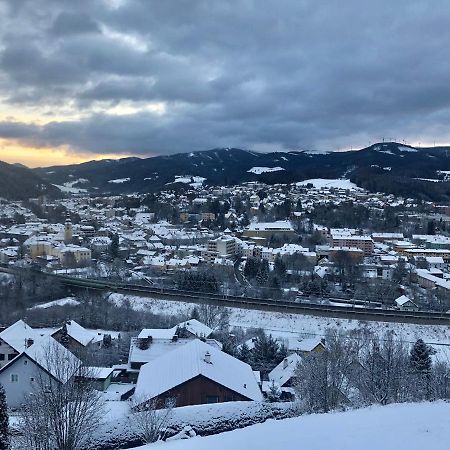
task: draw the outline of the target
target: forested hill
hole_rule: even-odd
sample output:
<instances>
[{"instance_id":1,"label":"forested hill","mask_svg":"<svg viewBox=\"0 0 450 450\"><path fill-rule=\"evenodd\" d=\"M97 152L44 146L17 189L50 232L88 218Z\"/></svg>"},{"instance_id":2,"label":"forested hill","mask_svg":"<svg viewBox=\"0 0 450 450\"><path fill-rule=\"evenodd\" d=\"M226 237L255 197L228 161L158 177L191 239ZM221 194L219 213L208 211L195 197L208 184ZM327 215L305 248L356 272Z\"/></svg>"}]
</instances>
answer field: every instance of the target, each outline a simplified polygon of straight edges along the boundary
<instances>
[{"instance_id":1,"label":"forested hill","mask_svg":"<svg viewBox=\"0 0 450 450\"><path fill-rule=\"evenodd\" d=\"M42 179L40 176L31 170L23 166L10 164L0 161L0 197L12 200L21 200L36 197L43 194L57 195L60 194L59 190L47 181Z\"/></svg>"},{"instance_id":2,"label":"forested hill","mask_svg":"<svg viewBox=\"0 0 450 450\"><path fill-rule=\"evenodd\" d=\"M296 182L312 178L349 178L360 186L373 191L380 191L437 201L450 201L450 183L446 181L450 174L450 147L417 148L397 143L392 142L376 144L357 151L319 153L306 151L260 153L234 148L225 148L149 158L126 158L118 160L95 161L74 165L35 169L35 173L50 183L84 189L88 192L128 193L133 192L150 192L175 186L203 183L211 185L230 185L257 180L271 184Z\"/></svg>"}]
</instances>

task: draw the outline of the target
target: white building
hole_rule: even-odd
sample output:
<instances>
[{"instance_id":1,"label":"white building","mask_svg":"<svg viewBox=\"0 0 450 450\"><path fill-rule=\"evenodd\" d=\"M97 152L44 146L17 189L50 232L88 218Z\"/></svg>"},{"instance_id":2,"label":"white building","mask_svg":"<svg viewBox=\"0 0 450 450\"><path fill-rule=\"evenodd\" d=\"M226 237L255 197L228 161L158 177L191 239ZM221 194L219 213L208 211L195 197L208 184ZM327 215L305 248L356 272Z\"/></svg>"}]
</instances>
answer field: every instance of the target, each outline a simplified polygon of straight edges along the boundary
<instances>
[{"instance_id":1,"label":"white building","mask_svg":"<svg viewBox=\"0 0 450 450\"><path fill-rule=\"evenodd\" d=\"M77 358L70 352L57 342L51 336L45 336L40 338L11 361L0 369L0 384L2 384L5 390L8 407L12 409L19 408L23 403L27 395L31 394L39 383L53 380L59 383L66 383L75 373L71 374L66 370L62 369L60 362L66 360L70 367L77 367L81 364Z\"/></svg>"}]
</instances>

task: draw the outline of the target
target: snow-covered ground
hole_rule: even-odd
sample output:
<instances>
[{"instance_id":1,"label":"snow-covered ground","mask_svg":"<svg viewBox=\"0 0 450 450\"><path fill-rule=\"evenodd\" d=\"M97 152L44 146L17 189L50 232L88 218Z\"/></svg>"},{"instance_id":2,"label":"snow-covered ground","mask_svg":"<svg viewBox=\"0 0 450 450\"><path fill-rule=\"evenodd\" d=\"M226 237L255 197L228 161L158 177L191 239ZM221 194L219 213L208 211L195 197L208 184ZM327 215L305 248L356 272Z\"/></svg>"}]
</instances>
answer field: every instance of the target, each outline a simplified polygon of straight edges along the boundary
<instances>
[{"instance_id":1,"label":"snow-covered ground","mask_svg":"<svg viewBox=\"0 0 450 450\"><path fill-rule=\"evenodd\" d=\"M206 178L198 176L184 175L176 175L175 178L174 183L181 183L188 184L193 187L196 188L202 187L203 184L206 180Z\"/></svg>"},{"instance_id":2,"label":"snow-covered ground","mask_svg":"<svg viewBox=\"0 0 450 450\"><path fill-rule=\"evenodd\" d=\"M266 173L281 171L285 170L284 168L280 167L252 167L252 168L247 171L247 172L259 175L259 174Z\"/></svg>"},{"instance_id":3,"label":"snow-covered ground","mask_svg":"<svg viewBox=\"0 0 450 450\"><path fill-rule=\"evenodd\" d=\"M416 148L399 145L397 148L401 151L404 152L418 152L418 150Z\"/></svg>"},{"instance_id":4,"label":"snow-covered ground","mask_svg":"<svg viewBox=\"0 0 450 450\"><path fill-rule=\"evenodd\" d=\"M75 194L88 192L87 191L87 189L74 187L76 184L80 184L88 182L88 180L81 178L78 179L74 181L66 182L62 185L60 185L54 184L54 186L58 188L62 192Z\"/></svg>"},{"instance_id":5,"label":"snow-covered ground","mask_svg":"<svg viewBox=\"0 0 450 450\"><path fill-rule=\"evenodd\" d=\"M323 336L326 330L335 328L344 332L348 332L358 329L363 329L378 335L382 335L386 332L393 332L396 337L408 343L413 343L419 338L430 344L437 344L450 346L450 330L448 326L440 325L422 325L385 322L378 322L338 319L305 315L248 310L233 308L229 308L230 314L230 325L245 328L262 328L267 332L279 338L287 338L297 336L306 337ZM133 309L142 311L146 310L156 314L181 315L189 315L195 305L191 303L180 302L149 298L130 296L115 293L110 295L109 299L119 306L127 297Z\"/></svg>"},{"instance_id":6,"label":"snow-covered ground","mask_svg":"<svg viewBox=\"0 0 450 450\"><path fill-rule=\"evenodd\" d=\"M127 182L131 181L130 180L130 178L128 177L126 178L125 178L109 180L108 183L117 184L121 184Z\"/></svg>"},{"instance_id":7,"label":"snow-covered ground","mask_svg":"<svg viewBox=\"0 0 450 450\"><path fill-rule=\"evenodd\" d=\"M81 302L72 297L67 297L65 298L64 298L48 302L36 305L30 308L31 309L46 309L55 306L73 305L77 305Z\"/></svg>"},{"instance_id":8,"label":"snow-covered ground","mask_svg":"<svg viewBox=\"0 0 450 450\"><path fill-rule=\"evenodd\" d=\"M443 402L408 404L400 404L385 406L378 406L345 412L312 415L280 420L271 420L244 428L211 436L157 443L139 447L139 450L163 449L168 450L241 450L247 449L270 450L300 449L309 450L422 450L448 450L450 446L450 404Z\"/></svg>"},{"instance_id":9,"label":"snow-covered ground","mask_svg":"<svg viewBox=\"0 0 450 450\"><path fill-rule=\"evenodd\" d=\"M319 189L324 188L338 188L342 189L355 190L359 189L356 184L352 183L350 180L346 179L308 179L297 183L298 187L299 186L310 184Z\"/></svg>"}]
</instances>

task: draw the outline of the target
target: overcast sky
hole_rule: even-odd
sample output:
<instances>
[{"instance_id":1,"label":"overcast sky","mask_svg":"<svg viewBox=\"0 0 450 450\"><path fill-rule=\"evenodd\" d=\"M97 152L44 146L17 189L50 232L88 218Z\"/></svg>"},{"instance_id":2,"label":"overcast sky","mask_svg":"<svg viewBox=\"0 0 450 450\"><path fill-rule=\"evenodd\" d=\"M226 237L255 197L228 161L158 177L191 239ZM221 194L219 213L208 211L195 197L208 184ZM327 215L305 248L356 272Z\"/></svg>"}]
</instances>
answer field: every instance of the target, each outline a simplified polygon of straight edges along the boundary
<instances>
[{"instance_id":1,"label":"overcast sky","mask_svg":"<svg viewBox=\"0 0 450 450\"><path fill-rule=\"evenodd\" d=\"M450 143L450 2L446 0L423 1L409 0L216 0L0 0L0 159L29 161L31 165L50 162L52 155L57 162L103 156L164 154L228 146L260 150L305 149L325 150L362 147L384 138L426 144Z\"/></svg>"}]
</instances>

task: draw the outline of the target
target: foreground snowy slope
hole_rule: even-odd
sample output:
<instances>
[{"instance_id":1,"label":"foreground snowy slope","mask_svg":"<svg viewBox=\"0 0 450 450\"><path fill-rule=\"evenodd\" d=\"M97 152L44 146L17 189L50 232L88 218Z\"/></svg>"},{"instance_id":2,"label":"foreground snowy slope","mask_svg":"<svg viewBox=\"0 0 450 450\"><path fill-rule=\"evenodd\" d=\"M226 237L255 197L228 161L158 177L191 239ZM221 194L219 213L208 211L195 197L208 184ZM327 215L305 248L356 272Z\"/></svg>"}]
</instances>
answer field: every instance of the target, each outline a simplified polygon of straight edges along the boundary
<instances>
[{"instance_id":1,"label":"foreground snowy slope","mask_svg":"<svg viewBox=\"0 0 450 450\"><path fill-rule=\"evenodd\" d=\"M391 405L383 407L373 407L347 412L305 416L297 418L276 421L272 420L242 429L207 437L197 437L189 439L155 444L139 447L139 450L161 449L168 450L242 450L247 449L270 450L289 450L294 449L317 450L422 450L448 450L450 446L450 403L438 402L434 403Z\"/></svg>"}]
</instances>

